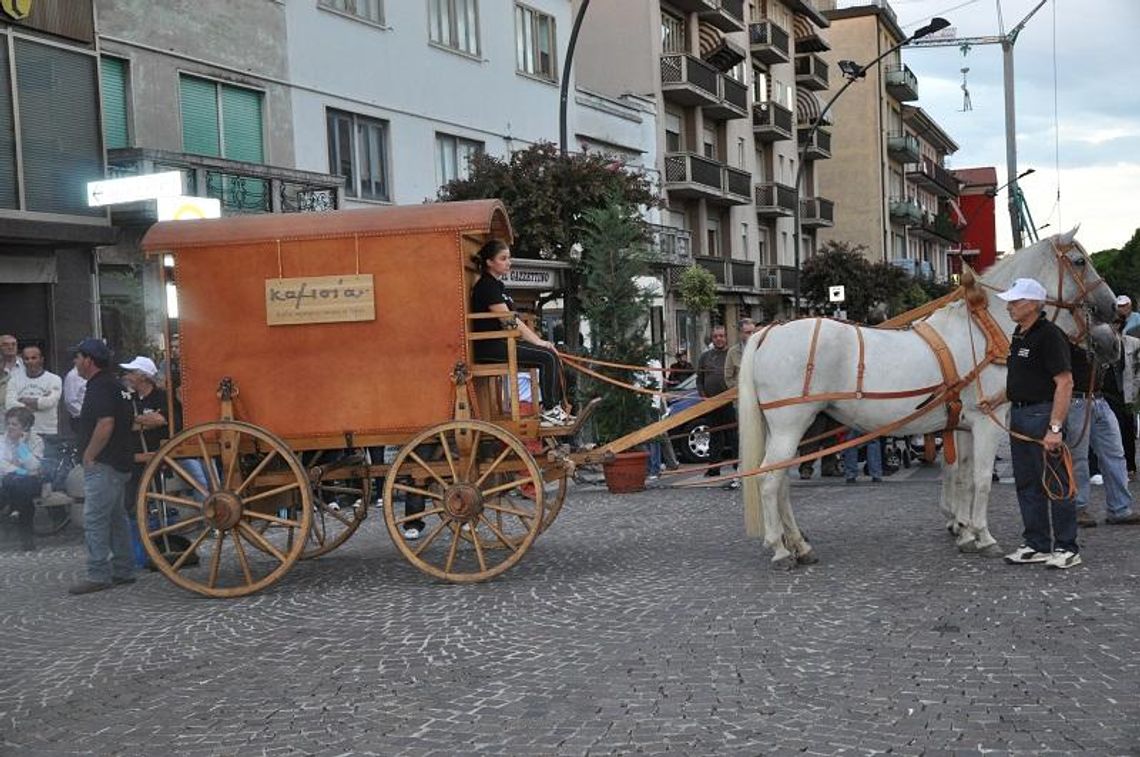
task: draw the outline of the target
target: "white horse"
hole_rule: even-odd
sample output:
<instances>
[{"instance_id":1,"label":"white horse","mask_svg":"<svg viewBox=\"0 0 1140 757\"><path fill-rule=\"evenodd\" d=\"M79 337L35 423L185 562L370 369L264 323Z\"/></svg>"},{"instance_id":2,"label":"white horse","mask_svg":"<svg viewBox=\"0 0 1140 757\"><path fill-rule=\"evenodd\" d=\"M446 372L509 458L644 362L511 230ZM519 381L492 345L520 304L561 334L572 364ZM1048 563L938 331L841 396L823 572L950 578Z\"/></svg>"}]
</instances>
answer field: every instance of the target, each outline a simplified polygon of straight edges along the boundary
<instances>
[{"instance_id":1,"label":"white horse","mask_svg":"<svg viewBox=\"0 0 1140 757\"><path fill-rule=\"evenodd\" d=\"M1006 347L998 342L1015 328L1002 300L992 294L1006 289L1018 277L1037 278L1050 293L1045 310L1073 340L1089 333L1085 314L1102 323L1110 323L1115 314L1114 296L1093 268L1085 250L1073 241L1074 232L1040 241L1001 260L986 273L971 297L980 311L972 315L968 300L959 299L936 310L919 326L902 330L863 328L830 319L804 319L759 330L749 341L743 355L739 388L739 424L743 470L779 465L796 457L798 444L817 413L825 412L847 426L868 432L894 425L891 435L922 434L942 430L948 425L946 370L956 371L961 409L956 428L970 434L957 433L962 459L944 480L944 506L961 526L960 547L994 556L1001 551L988 529L987 512L993 463L1004 428L991 421L981 405L1004 395L1005 366L986 361L988 346L991 356ZM782 468L744 479L745 525L749 535L763 537L776 565L790 567L816 559L792 514L786 468ZM997 406L998 419L1007 426L1008 403ZM1110 350L1098 342L1105 330L1093 329L1099 349ZM927 413L918 414L928 404L935 405Z\"/></svg>"}]
</instances>

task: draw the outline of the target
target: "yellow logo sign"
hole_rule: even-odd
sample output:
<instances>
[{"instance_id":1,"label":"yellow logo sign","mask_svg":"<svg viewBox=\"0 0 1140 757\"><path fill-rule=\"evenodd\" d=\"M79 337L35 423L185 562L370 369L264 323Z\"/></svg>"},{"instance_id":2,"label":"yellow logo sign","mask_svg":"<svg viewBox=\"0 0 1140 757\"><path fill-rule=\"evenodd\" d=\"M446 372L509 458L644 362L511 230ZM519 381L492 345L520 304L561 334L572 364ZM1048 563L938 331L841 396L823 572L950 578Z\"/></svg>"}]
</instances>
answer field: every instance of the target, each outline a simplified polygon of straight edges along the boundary
<instances>
[{"instance_id":1,"label":"yellow logo sign","mask_svg":"<svg viewBox=\"0 0 1140 757\"><path fill-rule=\"evenodd\" d=\"M6 14L14 19L19 20L25 18L30 14L32 6L32 0L0 0L0 8Z\"/></svg>"}]
</instances>

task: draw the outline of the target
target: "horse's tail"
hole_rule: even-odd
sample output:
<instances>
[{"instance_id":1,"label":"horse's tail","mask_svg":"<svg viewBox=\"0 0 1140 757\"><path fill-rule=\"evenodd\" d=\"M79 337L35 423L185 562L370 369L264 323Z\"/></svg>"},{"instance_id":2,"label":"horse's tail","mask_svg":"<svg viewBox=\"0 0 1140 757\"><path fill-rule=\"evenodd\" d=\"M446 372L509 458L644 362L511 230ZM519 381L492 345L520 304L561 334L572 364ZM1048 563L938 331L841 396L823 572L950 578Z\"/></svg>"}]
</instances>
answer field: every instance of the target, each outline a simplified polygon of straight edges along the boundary
<instances>
[{"instance_id":1,"label":"horse's tail","mask_svg":"<svg viewBox=\"0 0 1140 757\"><path fill-rule=\"evenodd\" d=\"M754 364L757 360L758 347L761 342L760 336L752 336L745 347L738 376L738 431L740 443L740 467L743 472L759 468L765 455L766 439L766 426L756 393ZM761 493L759 476L753 475L744 478L742 491L743 495L746 534L751 537L763 537L763 522L761 514Z\"/></svg>"}]
</instances>

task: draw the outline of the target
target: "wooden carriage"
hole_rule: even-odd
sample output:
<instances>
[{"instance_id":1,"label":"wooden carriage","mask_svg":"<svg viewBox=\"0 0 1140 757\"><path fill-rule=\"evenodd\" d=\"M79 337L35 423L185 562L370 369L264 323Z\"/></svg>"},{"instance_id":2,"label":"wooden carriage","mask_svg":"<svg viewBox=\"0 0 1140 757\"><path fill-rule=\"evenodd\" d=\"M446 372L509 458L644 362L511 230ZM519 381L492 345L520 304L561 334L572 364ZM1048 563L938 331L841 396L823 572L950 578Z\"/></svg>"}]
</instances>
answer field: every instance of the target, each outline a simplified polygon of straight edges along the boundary
<instances>
[{"instance_id":1,"label":"wooden carriage","mask_svg":"<svg viewBox=\"0 0 1140 757\"><path fill-rule=\"evenodd\" d=\"M463 582L485 580L514 566L562 506L569 466L558 439L574 429L540 429L537 410L520 402L513 346L517 331L475 332L468 296L477 273L470 256L489 238L513 238L505 208L495 200L286 215L266 215L156 224L142 240L148 255L163 257L177 293L183 429L166 442L148 462L136 500L141 539L151 559L175 584L208 596L242 596L276 582L297 560L321 555L346 542L369 514L374 480L383 479L383 515L393 541L411 564L440 579ZM475 339L507 337L511 347L506 365L476 365L470 356ZM408 497L425 501L423 538L407 542L401 528L418 517L403 514Z\"/></svg>"}]
</instances>

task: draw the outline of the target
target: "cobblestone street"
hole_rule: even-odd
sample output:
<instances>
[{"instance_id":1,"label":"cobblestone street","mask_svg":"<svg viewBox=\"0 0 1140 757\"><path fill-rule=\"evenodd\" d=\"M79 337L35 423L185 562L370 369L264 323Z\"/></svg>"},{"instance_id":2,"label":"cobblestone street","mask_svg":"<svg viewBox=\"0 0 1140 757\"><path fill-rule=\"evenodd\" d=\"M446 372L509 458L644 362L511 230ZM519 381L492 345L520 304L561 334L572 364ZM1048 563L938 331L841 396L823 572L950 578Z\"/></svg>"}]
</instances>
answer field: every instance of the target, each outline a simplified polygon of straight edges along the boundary
<instances>
[{"instance_id":1,"label":"cobblestone street","mask_svg":"<svg viewBox=\"0 0 1140 757\"><path fill-rule=\"evenodd\" d=\"M658 754L965 754L1140 754L1140 664L1133 655L1140 622L1140 529L1106 526L1081 532L1086 565L1064 572L957 554L936 513L938 485L930 470L902 472L881 485L843 486L841 478L796 483L792 499L822 562L789 573L770 570L759 545L743 537L739 491L658 489L617 498L592 485L573 489L561 517L516 568L486 585L439 584L404 564L375 516L340 551L297 566L273 588L244 600L209 600L184 592L156 574L143 574L136 585L81 597L67 597L66 585L82 573L78 530L48 541L36 554L0 553L4 653L0 661L0 753L7 755L80 754ZM1004 548L1018 546L1020 526L1012 486L995 486L990 521ZM1102 515L1104 490L1096 490L1094 508Z\"/></svg>"}]
</instances>

